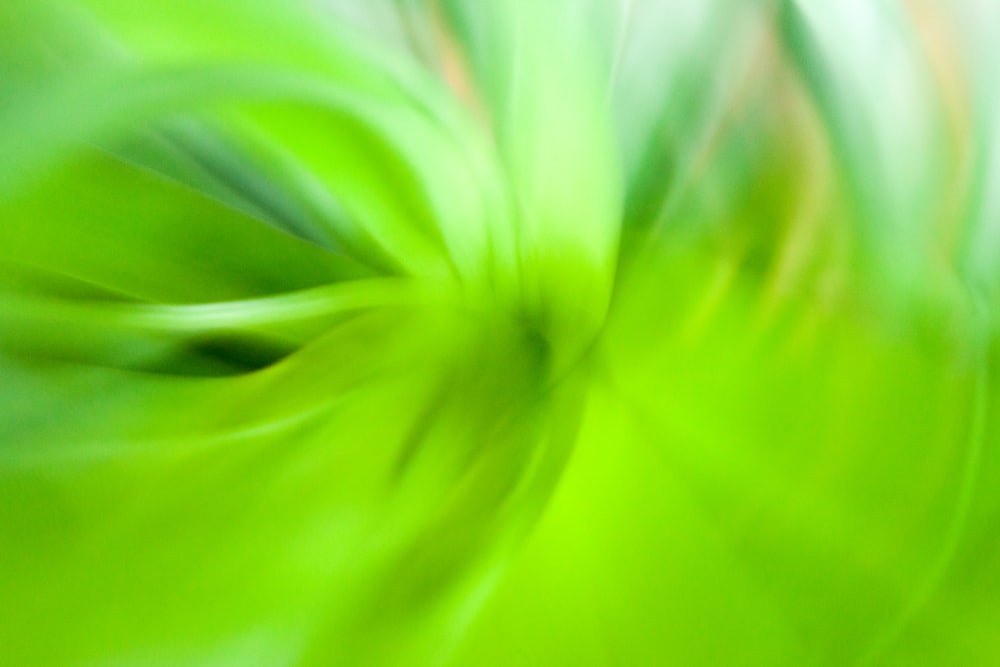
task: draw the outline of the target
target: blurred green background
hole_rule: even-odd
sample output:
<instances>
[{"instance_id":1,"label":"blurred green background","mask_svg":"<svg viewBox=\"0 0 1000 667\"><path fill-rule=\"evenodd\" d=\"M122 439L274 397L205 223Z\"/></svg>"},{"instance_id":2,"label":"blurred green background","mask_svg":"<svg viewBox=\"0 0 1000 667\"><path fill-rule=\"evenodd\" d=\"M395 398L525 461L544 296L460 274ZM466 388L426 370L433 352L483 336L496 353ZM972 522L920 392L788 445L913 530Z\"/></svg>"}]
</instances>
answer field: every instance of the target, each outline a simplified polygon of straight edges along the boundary
<instances>
[{"instance_id":1,"label":"blurred green background","mask_svg":"<svg viewBox=\"0 0 1000 667\"><path fill-rule=\"evenodd\" d=\"M996 77L1000 9L974 0L704 0L695 4L657 0L7 0L0 8L0 665L327 665L347 667L1000 666L1000 461L996 356L1000 261L1000 84Z\"/></svg>"}]
</instances>

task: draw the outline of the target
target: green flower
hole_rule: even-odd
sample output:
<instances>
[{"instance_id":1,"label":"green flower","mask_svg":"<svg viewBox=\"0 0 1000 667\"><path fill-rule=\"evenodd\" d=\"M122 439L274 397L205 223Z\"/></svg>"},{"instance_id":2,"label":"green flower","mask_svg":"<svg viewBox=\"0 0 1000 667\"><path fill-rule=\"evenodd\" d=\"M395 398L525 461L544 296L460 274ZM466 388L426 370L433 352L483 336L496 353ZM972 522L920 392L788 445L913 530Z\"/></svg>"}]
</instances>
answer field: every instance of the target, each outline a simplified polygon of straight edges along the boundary
<instances>
[{"instance_id":1,"label":"green flower","mask_svg":"<svg viewBox=\"0 0 1000 667\"><path fill-rule=\"evenodd\" d=\"M316 665L350 667L994 665L1000 658L1000 441L996 429L996 317L1000 307L1000 107L998 10L975 0L698 0L147 0L7 0L0 8L0 665Z\"/></svg>"}]
</instances>

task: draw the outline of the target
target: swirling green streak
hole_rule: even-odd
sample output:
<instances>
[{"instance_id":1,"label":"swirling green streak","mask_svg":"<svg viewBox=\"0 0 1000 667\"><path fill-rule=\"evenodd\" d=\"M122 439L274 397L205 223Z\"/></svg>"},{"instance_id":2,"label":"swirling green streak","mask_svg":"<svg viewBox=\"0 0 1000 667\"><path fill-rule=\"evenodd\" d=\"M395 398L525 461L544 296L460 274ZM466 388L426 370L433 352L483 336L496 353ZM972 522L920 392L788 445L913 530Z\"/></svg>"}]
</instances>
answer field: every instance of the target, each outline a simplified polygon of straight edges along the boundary
<instances>
[{"instance_id":1,"label":"swirling green streak","mask_svg":"<svg viewBox=\"0 0 1000 667\"><path fill-rule=\"evenodd\" d=\"M304 321L333 316L356 310L393 305L418 305L421 300L415 297L430 295L442 298L440 290L420 288L403 279L386 278L354 281L309 289L298 292L255 299L186 305L142 304L130 305L102 303L71 303L30 301L43 308L47 306L52 315L63 314L73 319L162 333L185 333L237 328L251 330L277 324L294 325ZM8 299L5 304L10 306L10 316L16 316L20 307L28 304ZM24 310L31 316L39 316L40 312Z\"/></svg>"},{"instance_id":2,"label":"swirling green streak","mask_svg":"<svg viewBox=\"0 0 1000 667\"><path fill-rule=\"evenodd\" d=\"M127 72L45 93L40 99L21 102L8 112L13 118L1 119L8 129L0 143L0 169L9 175L0 186L0 198L8 196L57 159L63 150L81 137L99 137L121 128L162 118L171 114L238 102L294 101L315 103L324 108L346 113L362 126L371 128L375 136L393 135L381 108L366 104L346 90L338 88L323 78L288 70L263 68L259 66L198 65L153 71ZM417 265L426 271L435 260L428 257L422 243L411 228L400 226L394 229L411 251L410 259L424 255ZM79 110L68 120L65 109Z\"/></svg>"}]
</instances>

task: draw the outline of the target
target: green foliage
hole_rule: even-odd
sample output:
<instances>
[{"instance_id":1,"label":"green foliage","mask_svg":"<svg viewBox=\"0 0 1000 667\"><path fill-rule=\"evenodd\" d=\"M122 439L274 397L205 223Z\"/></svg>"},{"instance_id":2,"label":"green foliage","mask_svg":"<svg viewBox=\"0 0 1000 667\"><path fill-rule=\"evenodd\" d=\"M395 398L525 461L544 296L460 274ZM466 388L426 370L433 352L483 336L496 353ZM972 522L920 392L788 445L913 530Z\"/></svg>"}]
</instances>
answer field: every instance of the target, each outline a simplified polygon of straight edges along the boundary
<instances>
[{"instance_id":1,"label":"green foliage","mask_svg":"<svg viewBox=\"0 0 1000 667\"><path fill-rule=\"evenodd\" d=\"M661 665L1000 665L1000 434L997 430L996 318L1000 301L1000 89L995 74L999 12L975 0L702 0L295 0L6 0L0 8L0 665L329 665L348 667L655 667Z\"/></svg>"}]
</instances>

